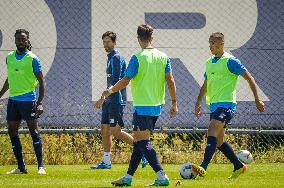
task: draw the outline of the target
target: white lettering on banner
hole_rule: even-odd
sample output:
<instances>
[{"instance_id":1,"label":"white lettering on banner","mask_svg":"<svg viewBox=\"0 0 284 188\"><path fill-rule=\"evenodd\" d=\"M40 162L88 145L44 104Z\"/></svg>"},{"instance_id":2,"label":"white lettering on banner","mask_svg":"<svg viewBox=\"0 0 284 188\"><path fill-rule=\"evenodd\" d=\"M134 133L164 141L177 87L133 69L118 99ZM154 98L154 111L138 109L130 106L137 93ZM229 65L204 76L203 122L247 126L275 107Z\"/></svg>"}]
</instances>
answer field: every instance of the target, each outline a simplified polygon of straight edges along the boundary
<instances>
[{"instance_id":1,"label":"white lettering on banner","mask_svg":"<svg viewBox=\"0 0 284 188\"><path fill-rule=\"evenodd\" d=\"M92 92L92 99L95 100L99 98L101 92L106 86L105 70L106 54L102 47L101 35L108 30L112 30L118 34L117 44L119 49L128 61L130 57L139 47L136 37L137 37L136 30L138 25L145 22L145 13L160 13L164 12L175 13L183 12L190 13L202 13L206 18L206 26L200 29L157 29L154 33L154 46L165 52L172 58L180 58L188 70L200 85L203 83L203 76L205 69L205 60L211 56L208 46L208 39L211 32L220 31L225 34L225 47L228 52L239 48L247 42L253 35L257 21L257 5L255 0L249 0L245 1L241 0L209 0L195 1L173 0L154 1L148 0L97 0L92 2ZM244 79L240 79L238 86L238 101L253 101L254 99L248 85ZM263 100L268 101L268 97L260 90L259 94ZM128 90L128 96L130 96L129 89Z\"/></svg>"},{"instance_id":2,"label":"white lettering on banner","mask_svg":"<svg viewBox=\"0 0 284 188\"><path fill-rule=\"evenodd\" d=\"M0 85L3 85L4 81L7 76L5 61L6 54L10 51L16 49L14 35L15 31L20 28L27 29L30 33L30 40L33 47L32 51L40 58L44 76L48 72L53 62L55 54L56 49L57 39L56 28L53 16L48 6L44 0L31 1L13 0L0 0L0 29L2 33L2 42L0 54L0 69L1 81ZM5 97L9 96L7 91Z\"/></svg>"}]
</instances>

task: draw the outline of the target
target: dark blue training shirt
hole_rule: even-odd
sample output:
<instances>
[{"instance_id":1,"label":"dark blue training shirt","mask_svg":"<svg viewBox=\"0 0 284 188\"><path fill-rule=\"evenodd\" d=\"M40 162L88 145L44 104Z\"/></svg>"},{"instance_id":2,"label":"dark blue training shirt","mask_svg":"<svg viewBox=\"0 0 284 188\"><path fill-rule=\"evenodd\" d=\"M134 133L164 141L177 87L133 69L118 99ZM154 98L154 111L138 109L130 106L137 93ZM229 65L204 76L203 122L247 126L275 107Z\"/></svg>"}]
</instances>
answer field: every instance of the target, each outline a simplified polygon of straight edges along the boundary
<instances>
[{"instance_id":1,"label":"dark blue training shirt","mask_svg":"<svg viewBox=\"0 0 284 188\"><path fill-rule=\"evenodd\" d=\"M126 66L125 60L124 58L117 49L114 49L113 51L108 54L106 74L107 74L107 88L116 84L119 80L123 78L125 74ZM107 102L118 104L125 104L127 99L126 90L126 88L118 92L112 94L106 99L106 103Z\"/></svg>"}]
</instances>

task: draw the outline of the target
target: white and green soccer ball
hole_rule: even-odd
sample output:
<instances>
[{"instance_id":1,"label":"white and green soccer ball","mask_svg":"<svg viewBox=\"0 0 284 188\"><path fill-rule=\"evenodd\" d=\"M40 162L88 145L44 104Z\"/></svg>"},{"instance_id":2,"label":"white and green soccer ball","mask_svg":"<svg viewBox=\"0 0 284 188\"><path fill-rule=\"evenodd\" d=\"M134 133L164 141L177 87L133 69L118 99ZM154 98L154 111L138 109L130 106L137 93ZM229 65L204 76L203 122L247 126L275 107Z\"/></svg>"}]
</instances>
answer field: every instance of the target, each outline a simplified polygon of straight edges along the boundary
<instances>
[{"instance_id":1,"label":"white and green soccer ball","mask_svg":"<svg viewBox=\"0 0 284 188\"><path fill-rule=\"evenodd\" d=\"M181 166L180 171L180 176L184 179L192 179L196 177L196 172L195 174L192 170L192 163L190 162L186 162L188 163L185 163Z\"/></svg>"},{"instance_id":2,"label":"white and green soccer ball","mask_svg":"<svg viewBox=\"0 0 284 188\"><path fill-rule=\"evenodd\" d=\"M246 164L250 164L253 160L253 157L251 153L247 150L240 150L236 155L241 162Z\"/></svg>"}]
</instances>

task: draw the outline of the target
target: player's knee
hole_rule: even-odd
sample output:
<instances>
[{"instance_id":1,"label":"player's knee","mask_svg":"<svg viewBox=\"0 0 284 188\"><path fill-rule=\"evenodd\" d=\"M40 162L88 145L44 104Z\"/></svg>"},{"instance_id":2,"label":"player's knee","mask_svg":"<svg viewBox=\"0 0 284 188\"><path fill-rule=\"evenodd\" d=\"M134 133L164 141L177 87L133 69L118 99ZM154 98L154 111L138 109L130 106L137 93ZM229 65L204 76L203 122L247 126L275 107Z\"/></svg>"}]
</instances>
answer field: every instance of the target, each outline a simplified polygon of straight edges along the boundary
<instances>
[{"instance_id":1,"label":"player's knee","mask_svg":"<svg viewBox=\"0 0 284 188\"><path fill-rule=\"evenodd\" d=\"M150 132L149 130L146 130L142 131L134 131L133 134L134 142L137 142L143 140L149 140L150 138Z\"/></svg>"},{"instance_id":2,"label":"player's knee","mask_svg":"<svg viewBox=\"0 0 284 188\"><path fill-rule=\"evenodd\" d=\"M213 127L210 128L210 126L207 133L208 133L208 137L209 136L217 137L218 135L218 130L217 130Z\"/></svg>"},{"instance_id":3,"label":"player's knee","mask_svg":"<svg viewBox=\"0 0 284 188\"><path fill-rule=\"evenodd\" d=\"M121 134L121 128L116 126L117 127L113 127L109 130L111 130L111 134L116 137L119 137Z\"/></svg>"},{"instance_id":4,"label":"player's knee","mask_svg":"<svg viewBox=\"0 0 284 188\"><path fill-rule=\"evenodd\" d=\"M33 142L39 142L40 140L40 136L39 132L35 129L30 129L30 134L32 138Z\"/></svg>"},{"instance_id":5,"label":"player's knee","mask_svg":"<svg viewBox=\"0 0 284 188\"><path fill-rule=\"evenodd\" d=\"M222 139L221 141L217 141L217 145L215 146L220 147L221 147L221 146L224 142Z\"/></svg>"},{"instance_id":6,"label":"player's knee","mask_svg":"<svg viewBox=\"0 0 284 188\"><path fill-rule=\"evenodd\" d=\"M110 129L109 125L102 125L101 128L101 134L104 135L109 135L110 133Z\"/></svg>"},{"instance_id":7,"label":"player's knee","mask_svg":"<svg viewBox=\"0 0 284 188\"><path fill-rule=\"evenodd\" d=\"M18 136L18 130L17 129L12 127L8 127L8 133L10 137L14 137Z\"/></svg>"}]
</instances>

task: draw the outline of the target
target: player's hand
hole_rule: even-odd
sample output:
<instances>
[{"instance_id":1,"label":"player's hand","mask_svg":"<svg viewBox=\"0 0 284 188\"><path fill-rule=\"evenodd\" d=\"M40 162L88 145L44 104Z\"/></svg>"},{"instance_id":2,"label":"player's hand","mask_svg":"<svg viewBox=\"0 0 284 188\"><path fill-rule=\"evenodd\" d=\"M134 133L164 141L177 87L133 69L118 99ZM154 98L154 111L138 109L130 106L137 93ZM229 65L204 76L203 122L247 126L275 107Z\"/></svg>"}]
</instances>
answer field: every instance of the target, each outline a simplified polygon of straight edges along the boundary
<instances>
[{"instance_id":1,"label":"player's hand","mask_svg":"<svg viewBox=\"0 0 284 188\"><path fill-rule=\"evenodd\" d=\"M175 102L174 104L173 102L170 110L170 117L176 117L178 110L177 103Z\"/></svg>"},{"instance_id":2,"label":"player's hand","mask_svg":"<svg viewBox=\"0 0 284 188\"><path fill-rule=\"evenodd\" d=\"M195 105L195 116L198 117L202 116L201 107L201 105Z\"/></svg>"},{"instance_id":3,"label":"player's hand","mask_svg":"<svg viewBox=\"0 0 284 188\"><path fill-rule=\"evenodd\" d=\"M38 117L42 114L44 110L43 109L43 105L40 103L41 104L37 104L36 109L36 116Z\"/></svg>"},{"instance_id":4,"label":"player's hand","mask_svg":"<svg viewBox=\"0 0 284 188\"><path fill-rule=\"evenodd\" d=\"M263 112L265 111L265 107L263 101L259 100L256 100L255 103L258 110L258 111Z\"/></svg>"},{"instance_id":5,"label":"player's hand","mask_svg":"<svg viewBox=\"0 0 284 188\"><path fill-rule=\"evenodd\" d=\"M103 90L102 97L102 98L106 98L111 94L107 91L109 90L105 90L104 92Z\"/></svg>"},{"instance_id":6,"label":"player's hand","mask_svg":"<svg viewBox=\"0 0 284 188\"><path fill-rule=\"evenodd\" d=\"M95 107L99 109L99 107L100 109L104 101L104 98L99 99L96 103L95 106Z\"/></svg>"}]
</instances>

